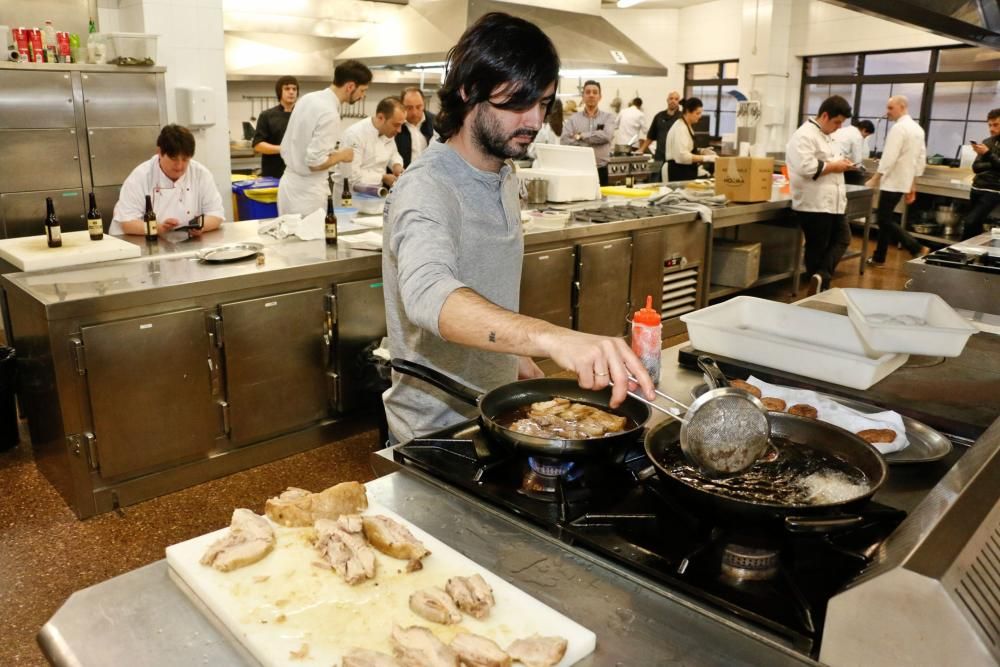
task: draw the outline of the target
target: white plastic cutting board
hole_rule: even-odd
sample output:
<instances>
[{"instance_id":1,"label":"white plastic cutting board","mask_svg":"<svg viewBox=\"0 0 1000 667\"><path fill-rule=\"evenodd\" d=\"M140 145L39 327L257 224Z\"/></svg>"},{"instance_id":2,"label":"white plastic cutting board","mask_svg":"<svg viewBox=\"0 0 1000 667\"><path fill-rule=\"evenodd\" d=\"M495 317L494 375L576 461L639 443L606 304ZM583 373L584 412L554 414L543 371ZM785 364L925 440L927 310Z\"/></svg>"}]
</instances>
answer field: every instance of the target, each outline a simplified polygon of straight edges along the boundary
<instances>
[{"instance_id":1,"label":"white plastic cutting board","mask_svg":"<svg viewBox=\"0 0 1000 667\"><path fill-rule=\"evenodd\" d=\"M385 508L372 502L365 514L385 514L404 524L431 552L420 571L405 573L405 562L377 553L376 578L355 586L348 585L333 571L312 565L319 558L308 540L309 528L289 528L276 525L277 544L273 552L257 563L225 574L198 562L210 544L227 533L227 528L166 548L169 568L263 666L304 665L339 666L343 654L354 646L392 654L389 638L393 622L402 626L421 625L429 628L443 641L448 642L462 630L490 637L504 649L515 639L536 633L566 637L569 646L560 667L569 666L595 651L595 634L517 588ZM446 626L432 623L409 611L408 598L415 590L433 585L443 586L450 576L480 574L494 590L496 605L483 621L463 614L463 623ZM295 660L290 652L299 650L308 643L307 658Z\"/></svg>"},{"instance_id":2,"label":"white plastic cutting board","mask_svg":"<svg viewBox=\"0 0 1000 667\"><path fill-rule=\"evenodd\" d=\"M139 246L105 234L101 241L90 241L88 230L62 233L62 246L58 248L48 248L46 236L22 237L0 240L0 257L24 271L34 271L87 264L136 257L140 257L141 251Z\"/></svg>"}]
</instances>

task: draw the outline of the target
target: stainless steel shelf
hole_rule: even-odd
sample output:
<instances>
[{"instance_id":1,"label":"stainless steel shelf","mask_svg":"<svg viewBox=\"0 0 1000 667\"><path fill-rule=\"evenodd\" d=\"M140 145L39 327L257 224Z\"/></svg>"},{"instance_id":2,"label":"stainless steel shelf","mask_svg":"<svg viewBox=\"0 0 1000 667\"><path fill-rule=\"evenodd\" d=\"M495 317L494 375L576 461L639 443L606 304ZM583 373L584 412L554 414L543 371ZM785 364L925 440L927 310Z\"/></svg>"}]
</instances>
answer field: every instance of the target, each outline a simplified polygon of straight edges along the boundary
<instances>
[{"instance_id":1,"label":"stainless steel shelf","mask_svg":"<svg viewBox=\"0 0 1000 667\"><path fill-rule=\"evenodd\" d=\"M741 292L758 287L770 284L793 277L793 272L789 271L765 274L761 276L752 285L745 287L732 287L711 284L709 292L709 301Z\"/></svg>"}]
</instances>

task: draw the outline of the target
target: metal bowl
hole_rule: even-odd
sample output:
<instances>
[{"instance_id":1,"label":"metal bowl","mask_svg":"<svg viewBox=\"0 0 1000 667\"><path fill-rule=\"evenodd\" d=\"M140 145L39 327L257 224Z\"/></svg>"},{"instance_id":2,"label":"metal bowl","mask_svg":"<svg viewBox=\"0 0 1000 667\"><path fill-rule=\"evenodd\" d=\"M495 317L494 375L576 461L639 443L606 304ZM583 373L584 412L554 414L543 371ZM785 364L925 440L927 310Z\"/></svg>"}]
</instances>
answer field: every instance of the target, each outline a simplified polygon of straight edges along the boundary
<instances>
[{"instance_id":1,"label":"metal bowl","mask_svg":"<svg viewBox=\"0 0 1000 667\"><path fill-rule=\"evenodd\" d=\"M912 230L917 233L924 234L935 234L939 232L941 228L941 226L935 223L919 223L912 225Z\"/></svg>"}]
</instances>

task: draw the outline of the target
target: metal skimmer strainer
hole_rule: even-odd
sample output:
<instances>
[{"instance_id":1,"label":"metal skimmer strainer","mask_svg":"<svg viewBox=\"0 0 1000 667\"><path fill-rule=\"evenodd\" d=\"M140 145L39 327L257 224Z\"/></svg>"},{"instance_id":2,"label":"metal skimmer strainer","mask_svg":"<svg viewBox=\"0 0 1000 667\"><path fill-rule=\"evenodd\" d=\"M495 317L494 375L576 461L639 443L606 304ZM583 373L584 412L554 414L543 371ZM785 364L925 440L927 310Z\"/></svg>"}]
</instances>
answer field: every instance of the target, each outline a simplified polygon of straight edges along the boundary
<instances>
[{"instance_id":1,"label":"metal skimmer strainer","mask_svg":"<svg viewBox=\"0 0 1000 667\"><path fill-rule=\"evenodd\" d=\"M689 406L661 392L655 393L686 409L686 414L682 418L677 412L664 409L631 392L631 396L681 421L680 442L682 451L689 460L708 475L731 475L745 471L757 461L769 446L770 428L766 410L760 400L744 390L731 387L713 360L707 357L698 357L699 366L709 375L710 385L716 387L701 395Z\"/></svg>"}]
</instances>

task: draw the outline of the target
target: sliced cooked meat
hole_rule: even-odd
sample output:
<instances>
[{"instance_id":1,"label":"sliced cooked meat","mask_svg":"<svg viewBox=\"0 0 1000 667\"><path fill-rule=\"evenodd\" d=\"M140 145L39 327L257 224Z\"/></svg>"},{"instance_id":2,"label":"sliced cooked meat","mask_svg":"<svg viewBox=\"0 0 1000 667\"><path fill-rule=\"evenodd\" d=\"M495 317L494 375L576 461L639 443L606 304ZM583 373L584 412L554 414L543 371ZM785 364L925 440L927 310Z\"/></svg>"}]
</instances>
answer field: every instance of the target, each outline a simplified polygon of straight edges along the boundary
<instances>
[{"instance_id":1,"label":"sliced cooked meat","mask_svg":"<svg viewBox=\"0 0 1000 667\"><path fill-rule=\"evenodd\" d=\"M758 398L762 398L762 393L760 389L754 385L743 380L737 379L733 379L729 381L730 387L742 389L750 393Z\"/></svg>"},{"instance_id":2,"label":"sliced cooked meat","mask_svg":"<svg viewBox=\"0 0 1000 667\"><path fill-rule=\"evenodd\" d=\"M316 547L321 555L330 566L342 576L347 583L355 585L375 576L375 552L365 540L363 534L347 532L340 527L336 521L325 519L318 519L314 525L317 533Z\"/></svg>"},{"instance_id":3,"label":"sliced cooked meat","mask_svg":"<svg viewBox=\"0 0 1000 667\"><path fill-rule=\"evenodd\" d=\"M462 616L454 601L445 590L435 587L430 587L413 592L409 599L409 607L413 612L429 621L442 624L455 624L461 622Z\"/></svg>"},{"instance_id":4,"label":"sliced cooked meat","mask_svg":"<svg viewBox=\"0 0 1000 667\"><path fill-rule=\"evenodd\" d=\"M238 508L233 512L229 533L211 545L200 561L203 565L210 565L221 571L226 572L260 561L274 548L276 540L273 528L265 518L245 508Z\"/></svg>"},{"instance_id":5,"label":"sliced cooked meat","mask_svg":"<svg viewBox=\"0 0 1000 667\"><path fill-rule=\"evenodd\" d=\"M463 577L459 576L450 578L446 585L446 591L456 603L458 608L478 619L483 619L488 615L495 602L492 590L485 580L478 573L470 577Z\"/></svg>"},{"instance_id":6,"label":"sliced cooked meat","mask_svg":"<svg viewBox=\"0 0 1000 667\"><path fill-rule=\"evenodd\" d=\"M363 524L364 533L371 545L381 552L393 558L410 561L407 571L421 569L421 560L431 552L403 525L387 516L379 515L361 517Z\"/></svg>"},{"instance_id":7,"label":"sliced cooked meat","mask_svg":"<svg viewBox=\"0 0 1000 667\"><path fill-rule=\"evenodd\" d=\"M278 497L267 500L265 510L267 516L277 523L287 526L311 526L318 519L335 519L346 514L356 514L367 508L368 504L364 486L357 482L343 482L318 493L312 493L292 486Z\"/></svg>"},{"instance_id":8,"label":"sliced cooked meat","mask_svg":"<svg viewBox=\"0 0 1000 667\"><path fill-rule=\"evenodd\" d=\"M494 642L486 637L470 633L463 633L456 636L449 645L457 653L462 664L468 667L511 667L511 657Z\"/></svg>"},{"instance_id":9,"label":"sliced cooked meat","mask_svg":"<svg viewBox=\"0 0 1000 667\"><path fill-rule=\"evenodd\" d=\"M566 639L556 636L543 636L535 634L527 638L516 640L508 647L507 651L512 659L522 663L528 667L550 667L559 663L565 655L568 643Z\"/></svg>"},{"instance_id":10,"label":"sliced cooked meat","mask_svg":"<svg viewBox=\"0 0 1000 667\"><path fill-rule=\"evenodd\" d=\"M459 659L456 652L436 637L429 629L419 626L411 626L406 629L394 624L390 639L396 657L402 667L459 667Z\"/></svg>"},{"instance_id":11,"label":"sliced cooked meat","mask_svg":"<svg viewBox=\"0 0 1000 667\"><path fill-rule=\"evenodd\" d=\"M552 400L548 401L532 403L530 407L530 414L533 416L539 416L549 414L557 414L571 404L568 399L558 397L554 397Z\"/></svg>"},{"instance_id":12,"label":"sliced cooked meat","mask_svg":"<svg viewBox=\"0 0 1000 667\"><path fill-rule=\"evenodd\" d=\"M337 525L343 530L350 533L358 533L362 532L363 526L361 515L355 514L346 514L348 515L343 515L337 519Z\"/></svg>"},{"instance_id":13,"label":"sliced cooked meat","mask_svg":"<svg viewBox=\"0 0 1000 667\"><path fill-rule=\"evenodd\" d=\"M342 667L399 667L399 663L391 656L378 652L365 649L353 648L342 658Z\"/></svg>"}]
</instances>

